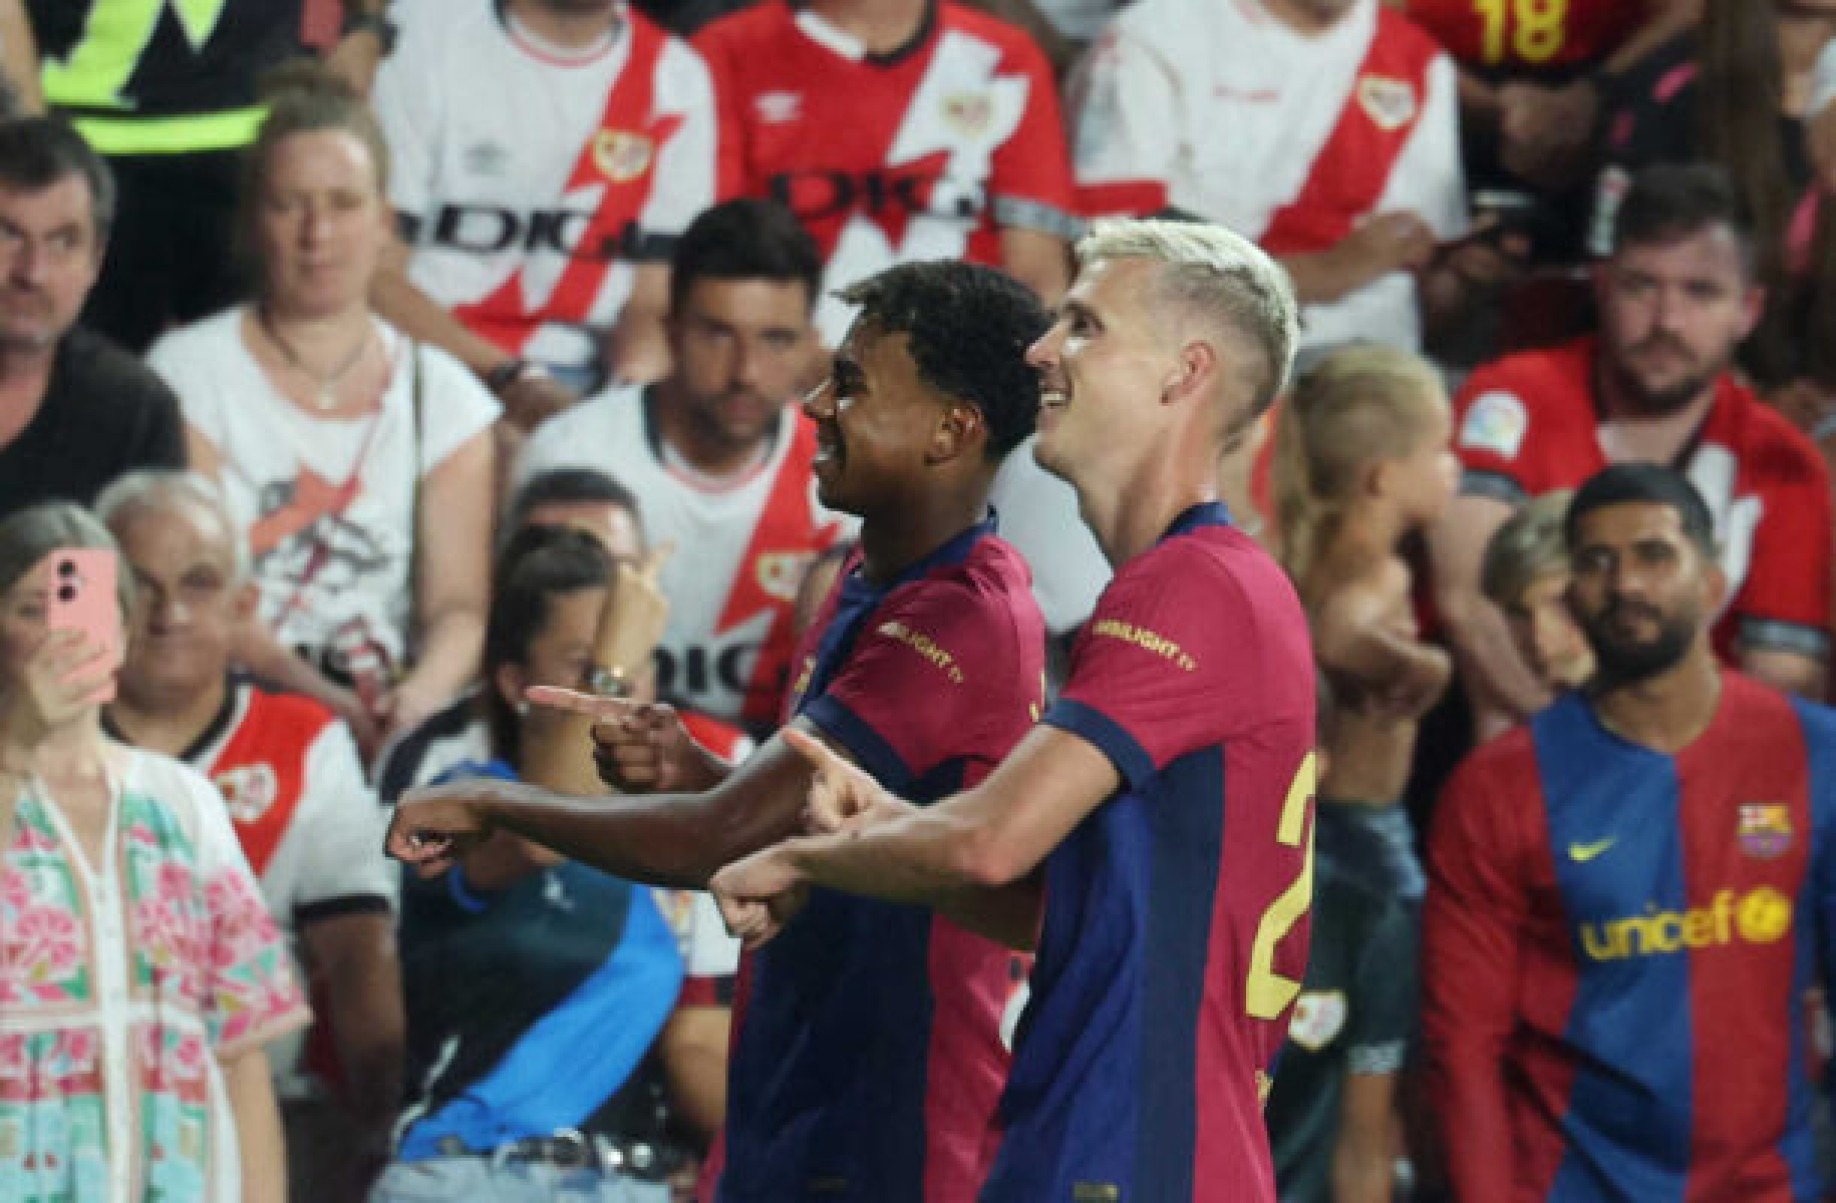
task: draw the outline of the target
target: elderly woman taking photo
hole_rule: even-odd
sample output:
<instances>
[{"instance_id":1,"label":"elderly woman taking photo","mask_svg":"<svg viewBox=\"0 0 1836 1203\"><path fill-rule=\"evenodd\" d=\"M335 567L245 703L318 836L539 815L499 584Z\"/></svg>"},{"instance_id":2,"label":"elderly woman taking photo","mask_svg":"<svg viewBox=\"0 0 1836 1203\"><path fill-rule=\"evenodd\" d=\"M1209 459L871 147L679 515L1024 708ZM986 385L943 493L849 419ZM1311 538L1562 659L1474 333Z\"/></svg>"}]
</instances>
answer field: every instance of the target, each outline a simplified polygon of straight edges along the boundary
<instances>
[{"instance_id":1,"label":"elderly woman taking photo","mask_svg":"<svg viewBox=\"0 0 1836 1203\"><path fill-rule=\"evenodd\" d=\"M78 1203L264 1203L286 1197L282 1143L263 1044L310 1018L285 950L238 846L220 798L205 779L173 759L110 742L100 728L100 706L113 692L130 589L107 531L76 506L56 502L22 511L0 523L0 1085L0 1177L7 1198L62 1199Z\"/></svg>"},{"instance_id":2,"label":"elderly woman taking photo","mask_svg":"<svg viewBox=\"0 0 1836 1203\"><path fill-rule=\"evenodd\" d=\"M369 752L390 732L410 727L458 693L476 675L483 638L494 480L496 402L457 361L435 348L415 344L373 314L366 298L390 241L386 146L366 106L334 80L304 67L285 78L247 161L244 235L258 274L258 294L248 303L168 334L149 351L149 361L181 397L192 467L219 478L246 537L261 595L258 617L237 652L257 675L324 700L343 716Z\"/></svg>"}]
</instances>

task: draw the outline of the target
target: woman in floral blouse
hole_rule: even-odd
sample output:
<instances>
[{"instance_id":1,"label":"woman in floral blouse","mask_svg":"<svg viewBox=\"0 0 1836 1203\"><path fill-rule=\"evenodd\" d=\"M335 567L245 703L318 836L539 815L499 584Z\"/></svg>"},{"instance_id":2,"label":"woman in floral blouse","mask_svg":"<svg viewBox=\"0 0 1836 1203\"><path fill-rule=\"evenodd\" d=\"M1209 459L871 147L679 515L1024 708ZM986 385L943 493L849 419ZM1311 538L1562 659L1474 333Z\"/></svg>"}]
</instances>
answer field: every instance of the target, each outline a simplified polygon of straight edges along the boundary
<instances>
[{"instance_id":1,"label":"woman in floral blouse","mask_svg":"<svg viewBox=\"0 0 1836 1203\"><path fill-rule=\"evenodd\" d=\"M13 1203L267 1203L284 1199L284 1156L263 1044L310 1018L286 955L217 797L206 780L172 759L109 742L100 731L98 698L111 689L119 654L47 625L52 551L75 547L114 549L107 532L78 507L51 503L0 521L0 1198ZM132 587L123 580L123 610Z\"/></svg>"}]
</instances>

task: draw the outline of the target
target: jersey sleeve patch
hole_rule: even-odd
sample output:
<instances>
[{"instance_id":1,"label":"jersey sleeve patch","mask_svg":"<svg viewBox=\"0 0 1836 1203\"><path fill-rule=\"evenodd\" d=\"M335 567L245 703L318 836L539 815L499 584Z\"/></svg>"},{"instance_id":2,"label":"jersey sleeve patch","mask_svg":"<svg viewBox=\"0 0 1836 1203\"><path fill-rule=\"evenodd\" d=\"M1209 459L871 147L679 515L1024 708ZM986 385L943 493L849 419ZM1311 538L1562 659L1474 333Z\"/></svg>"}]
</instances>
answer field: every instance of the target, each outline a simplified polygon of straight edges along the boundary
<instances>
[{"instance_id":1,"label":"jersey sleeve patch","mask_svg":"<svg viewBox=\"0 0 1836 1203\"><path fill-rule=\"evenodd\" d=\"M1349 1010L1347 998L1344 991L1305 991L1297 998L1291 1020L1288 1034L1289 1038L1302 1048L1317 1053L1337 1038L1346 1025Z\"/></svg>"},{"instance_id":2,"label":"jersey sleeve patch","mask_svg":"<svg viewBox=\"0 0 1836 1203\"><path fill-rule=\"evenodd\" d=\"M1461 424L1457 440L1459 447L1490 452L1508 459L1516 459L1528 429L1528 414L1522 400L1512 393L1501 391L1489 391L1475 399Z\"/></svg>"},{"instance_id":3,"label":"jersey sleeve patch","mask_svg":"<svg viewBox=\"0 0 1836 1203\"><path fill-rule=\"evenodd\" d=\"M1095 744L1135 789L1178 757L1218 741L1241 718L1238 677L1260 653L1249 633L1260 632L1271 617L1255 613L1244 582L1181 539L1151 552L1116 578L1104 593L1075 650L1069 681L1046 721Z\"/></svg>"},{"instance_id":4,"label":"jersey sleeve patch","mask_svg":"<svg viewBox=\"0 0 1836 1203\"><path fill-rule=\"evenodd\" d=\"M846 747L881 783L898 792L945 762L972 754L997 716L991 708L1003 705L1014 693L1002 679L1014 669L1011 619L994 598L946 582L922 582L901 588L870 617L841 670L822 695L806 704L803 714Z\"/></svg>"}]
</instances>

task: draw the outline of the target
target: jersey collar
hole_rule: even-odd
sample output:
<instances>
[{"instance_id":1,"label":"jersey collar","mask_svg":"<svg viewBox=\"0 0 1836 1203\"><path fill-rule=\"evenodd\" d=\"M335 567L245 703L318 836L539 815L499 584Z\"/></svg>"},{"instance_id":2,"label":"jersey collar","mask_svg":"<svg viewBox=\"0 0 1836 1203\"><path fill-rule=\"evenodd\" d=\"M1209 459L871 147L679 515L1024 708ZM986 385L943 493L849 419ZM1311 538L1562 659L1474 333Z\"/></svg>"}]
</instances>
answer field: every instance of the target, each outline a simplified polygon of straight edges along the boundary
<instances>
[{"instance_id":1,"label":"jersey collar","mask_svg":"<svg viewBox=\"0 0 1836 1203\"><path fill-rule=\"evenodd\" d=\"M839 667L848 656L866 620L893 590L918 580L940 568L963 563L982 539L996 532L996 516L991 508L986 519L961 531L883 585L875 585L861 572L861 554L857 549L844 572L832 616L815 649L815 663L799 705L822 695Z\"/></svg>"},{"instance_id":2,"label":"jersey collar","mask_svg":"<svg viewBox=\"0 0 1836 1203\"><path fill-rule=\"evenodd\" d=\"M613 26L604 44L584 53L568 53L542 43L526 30L522 29L508 11L506 0L493 0L493 11L504 34L518 50L546 65L564 68L582 66L601 62L620 45L630 26L631 16L628 4L622 0L615 6Z\"/></svg>"},{"instance_id":3,"label":"jersey collar","mask_svg":"<svg viewBox=\"0 0 1836 1203\"><path fill-rule=\"evenodd\" d=\"M1715 380L1715 396L1697 425L1680 447L1672 461L1666 466L1676 472L1685 474L1696 453L1701 447L1705 433L1726 402L1726 392L1729 376L1725 369ZM1597 336L1589 335L1587 339L1588 351L1591 361L1589 372L1589 395L1595 417L1595 442L1599 445L1599 429L1614 420L1605 407L1602 379L1605 369L1605 356Z\"/></svg>"},{"instance_id":4,"label":"jersey collar","mask_svg":"<svg viewBox=\"0 0 1836 1203\"><path fill-rule=\"evenodd\" d=\"M936 29L939 15L938 0L927 0L923 17L913 35L903 44L885 52L870 52L855 37L808 9L805 0L788 0L796 24L803 33L817 43L845 58L879 67L894 67L918 52L927 45Z\"/></svg>"},{"instance_id":5,"label":"jersey collar","mask_svg":"<svg viewBox=\"0 0 1836 1203\"><path fill-rule=\"evenodd\" d=\"M1158 542L1162 542L1194 531L1203 527L1230 527L1233 523L1227 507L1222 501L1209 501L1190 506L1177 517Z\"/></svg>"},{"instance_id":6,"label":"jersey collar","mask_svg":"<svg viewBox=\"0 0 1836 1203\"><path fill-rule=\"evenodd\" d=\"M240 712L243 694L247 683L234 673L227 676L224 697L217 711L201 731L180 753L176 759L198 768L201 756L225 736ZM104 734L119 743L128 744L132 743L104 708L101 714L101 724Z\"/></svg>"},{"instance_id":7,"label":"jersey collar","mask_svg":"<svg viewBox=\"0 0 1836 1203\"><path fill-rule=\"evenodd\" d=\"M660 404L655 383L643 386L640 396L642 408L643 434L656 465L667 473L671 471L660 426L656 416L656 407ZM788 424L795 421L791 406L786 404L766 435L766 449L763 457L755 468L744 470L735 476L744 478L738 482L743 483L754 478L759 470L770 465L777 451L777 444Z\"/></svg>"}]
</instances>

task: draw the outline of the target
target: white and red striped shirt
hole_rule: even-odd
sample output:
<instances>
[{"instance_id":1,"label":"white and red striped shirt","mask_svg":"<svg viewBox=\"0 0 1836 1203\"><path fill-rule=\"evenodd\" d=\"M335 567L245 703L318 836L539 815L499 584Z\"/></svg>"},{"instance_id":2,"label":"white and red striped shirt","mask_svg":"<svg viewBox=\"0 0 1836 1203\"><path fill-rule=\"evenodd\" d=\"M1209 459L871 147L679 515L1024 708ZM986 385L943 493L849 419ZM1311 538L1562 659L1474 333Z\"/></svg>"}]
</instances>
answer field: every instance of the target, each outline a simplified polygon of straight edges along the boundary
<instances>
[{"instance_id":1,"label":"white and red striped shirt","mask_svg":"<svg viewBox=\"0 0 1836 1203\"><path fill-rule=\"evenodd\" d=\"M820 506L811 463L815 448L813 425L791 406L786 408L766 457L751 475L716 486L690 477L670 465L671 455L649 415L645 389L614 389L581 403L542 425L527 441L513 475L512 493L539 472L563 468L590 468L609 474L634 493L651 543L673 542L680 552L664 565L660 585L670 604L669 622L658 648L658 692L667 699L725 721L744 723L755 731L776 725L794 644L792 616L797 589L812 558L853 531L857 521Z\"/></svg>"},{"instance_id":2,"label":"white and red striped shirt","mask_svg":"<svg viewBox=\"0 0 1836 1203\"><path fill-rule=\"evenodd\" d=\"M714 199L717 130L711 82L698 54L621 4L617 28L603 45L574 56L539 43L488 0L441 0L436 13L424 5L406 10L399 47L380 68L372 99L394 158L389 191L412 242L409 278L482 336L512 352L555 365L586 368L595 362L601 338L628 300L638 263L666 260L674 238Z\"/></svg>"},{"instance_id":3,"label":"white and red striped shirt","mask_svg":"<svg viewBox=\"0 0 1836 1203\"><path fill-rule=\"evenodd\" d=\"M722 192L779 199L794 211L816 239L827 261L825 292L847 286L899 262L949 258L1000 266L999 230L1026 227L1068 239L1078 231L1070 167L1052 69L1025 33L994 18L943 0L933 0L922 28L907 47L876 54L813 11L778 0L765 1L711 23L694 40L715 79L720 102ZM826 294L818 309L818 326L830 346L844 338L852 309Z\"/></svg>"},{"instance_id":4,"label":"white and red striped shirt","mask_svg":"<svg viewBox=\"0 0 1836 1203\"><path fill-rule=\"evenodd\" d=\"M1415 213L1445 242L1465 234L1467 223L1464 176L1459 157L1455 66L1418 28L1373 0L1360 0L1332 28L1307 37L1270 14L1259 0L1141 0L1120 13L1097 45L1077 98L1074 155L1086 214L1150 214L1170 207L1231 227L1278 256L1328 250L1370 215L1403 211ZM1414 348L1421 342L1413 277L1397 271L1339 300L1306 308L1304 346L1322 347L1358 339Z\"/></svg>"}]
</instances>

